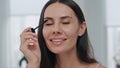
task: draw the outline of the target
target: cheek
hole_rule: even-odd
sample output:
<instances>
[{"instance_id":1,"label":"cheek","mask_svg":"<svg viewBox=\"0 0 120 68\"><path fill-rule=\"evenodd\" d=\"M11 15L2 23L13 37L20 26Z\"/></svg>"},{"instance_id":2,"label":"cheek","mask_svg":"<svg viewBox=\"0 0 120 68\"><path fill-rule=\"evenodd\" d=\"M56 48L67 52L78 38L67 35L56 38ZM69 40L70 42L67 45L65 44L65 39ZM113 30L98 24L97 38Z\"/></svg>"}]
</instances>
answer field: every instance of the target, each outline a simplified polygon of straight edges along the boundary
<instances>
[{"instance_id":1,"label":"cheek","mask_svg":"<svg viewBox=\"0 0 120 68\"><path fill-rule=\"evenodd\" d=\"M76 38L78 35L78 29L76 28L68 28L64 29L65 34L70 37Z\"/></svg>"},{"instance_id":2,"label":"cheek","mask_svg":"<svg viewBox=\"0 0 120 68\"><path fill-rule=\"evenodd\" d=\"M49 30L45 28L43 28L43 33L42 31L44 39L45 39L45 41L48 36L50 30Z\"/></svg>"},{"instance_id":3,"label":"cheek","mask_svg":"<svg viewBox=\"0 0 120 68\"><path fill-rule=\"evenodd\" d=\"M69 29L71 28L69 28L64 30L66 37L67 35L68 41L66 43L67 46L65 48L71 49L75 47L76 47L77 40L78 36L78 30L74 28ZM69 47L68 48L68 46L69 46Z\"/></svg>"}]
</instances>

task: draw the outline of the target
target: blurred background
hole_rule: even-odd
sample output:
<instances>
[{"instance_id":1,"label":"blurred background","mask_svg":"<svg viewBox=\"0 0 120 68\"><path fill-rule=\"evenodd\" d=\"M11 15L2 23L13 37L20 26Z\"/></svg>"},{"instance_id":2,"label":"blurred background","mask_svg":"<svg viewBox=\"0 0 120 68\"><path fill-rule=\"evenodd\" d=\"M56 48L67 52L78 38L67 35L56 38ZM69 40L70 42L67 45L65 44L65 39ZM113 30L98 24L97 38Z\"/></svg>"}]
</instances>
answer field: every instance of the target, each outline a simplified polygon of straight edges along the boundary
<instances>
[{"instance_id":1,"label":"blurred background","mask_svg":"<svg viewBox=\"0 0 120 68\"><path fill-rule=\"evenodd\" d=\"M106 66L108 68L119 68L119 62L116 62L115 59L119 60L120 58L119 56L120 52L120 6L120 0L73 0L75 1L79 4L83 11L85 16L88 28L88 30L91 42L92 43L95 55L95 56L99 62ZM25 28L30 26L32 27L36 27L38 24L40 13L43 6L48 0L0 0L0 68L21 68L25 68L25 62L23 61L21 67L19 66L19 62L21 59L23 55L19 50L20 42L20 34L23 30ZM118 55L117 56L117 57L114 56Z\"/></svg>"}]
</instances>

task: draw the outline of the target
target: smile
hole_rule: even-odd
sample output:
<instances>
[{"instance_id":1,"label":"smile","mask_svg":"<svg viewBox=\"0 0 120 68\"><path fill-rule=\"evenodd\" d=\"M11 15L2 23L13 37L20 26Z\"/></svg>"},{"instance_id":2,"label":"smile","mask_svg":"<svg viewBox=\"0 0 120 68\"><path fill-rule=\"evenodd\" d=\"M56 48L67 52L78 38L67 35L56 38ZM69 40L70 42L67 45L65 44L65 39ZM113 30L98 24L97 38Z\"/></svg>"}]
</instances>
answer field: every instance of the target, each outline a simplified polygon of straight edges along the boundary
<instances>
[{"instance_id":1,"label":"smile","mask_svg":"<svg viewBox=\"0 0 120 68\"><path fill-rule=\"evenodd\" d=\"M50 40L52 44L57 46L62 44L68 39L64 39L60 38L58 39L59 38L55 39L50 39Z\"/></svg>"}]
</instances>

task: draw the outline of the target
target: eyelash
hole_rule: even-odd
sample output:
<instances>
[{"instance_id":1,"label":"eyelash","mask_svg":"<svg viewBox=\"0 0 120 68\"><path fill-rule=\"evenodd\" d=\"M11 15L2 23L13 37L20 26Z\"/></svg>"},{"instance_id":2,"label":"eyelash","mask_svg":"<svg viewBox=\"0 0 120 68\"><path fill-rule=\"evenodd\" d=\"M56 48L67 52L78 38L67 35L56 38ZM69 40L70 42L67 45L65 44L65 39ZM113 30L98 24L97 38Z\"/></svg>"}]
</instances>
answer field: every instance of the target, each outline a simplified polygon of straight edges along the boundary
<instances>
[{"instance_id":1,"label":"eyelash","mask_svg":"<svg viewBox=\"0 0 120 68\"><path fill-rule=\"evenodd\" d=\"M45 23L46 26L50 26L54 24L52 23ZM69 22L64 22L61 24L66 24L66 25L71 23Z\"/></svg>"},{"instance_id":2,"label":"eyelash","mask_svg":"<svg viewBox=\"0 0 120 68\"><path fill-rule=\"evenodd\" d=\"M46 27L47 26L53 25L53 23L45 23Z\"/></svg>"},{"instance_id":3,"label":"eyelash","mask_svg":"<svg viewBox=\"0 0 120 68\"><path fill-rule=\"evenodd\" d=\"M70 22L63 22L63 24L70 24Z\"/></svg>"}]
</instances>

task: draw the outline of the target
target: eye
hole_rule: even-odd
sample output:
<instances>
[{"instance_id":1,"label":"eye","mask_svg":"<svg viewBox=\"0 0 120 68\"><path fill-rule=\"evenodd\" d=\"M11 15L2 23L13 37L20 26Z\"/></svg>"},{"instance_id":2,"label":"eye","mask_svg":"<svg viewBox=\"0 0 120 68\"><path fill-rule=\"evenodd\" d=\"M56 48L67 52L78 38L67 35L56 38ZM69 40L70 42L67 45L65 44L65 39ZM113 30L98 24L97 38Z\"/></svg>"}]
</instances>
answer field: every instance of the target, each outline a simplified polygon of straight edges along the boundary
<instances>
[{"instance_id":1,"label":"eye","mask_svg":"<svg viewBox=\"0 0 120 68\"><path fill-rule=\"evenodd\" d=\"M70 24L70 22L63 22L63 24Z\"/></svg>"},{"instance_id":2,"label":"eye","mask_svg":"<svg viewBox=\"0 0 120 68\"><path fill-rule=\"evenodd\" d=\"M53 25L53 23L47 23L47 22L43 25L48 26Z\"/></svg>"},{"instance_id":3,"label":"eye","mask_svg":"<svg viewBox=\"0 0 120 68\"><path fill-rule=\"evenodd\" d=\"M43 25L48 26L53 25L53 23L49 21L47 22Z\"/></svg>"},{"instance_id":4,"label":"eye","mask_svg":"<svg viewBox=\"0 0 120 68\"><path fill-rule=\"evenodd\" d=\"M45 19L44 26L50 26L54 24L53 21L54 20L49 19Z\"/></svg>"},{"instance_id":5,"label":"eye","mask_svg":"<svg viewBox=\"0 0 120 68\"><path fill-rule=\"evenodd\" d=\"M48 23L44 25L49 26L53 24L51 23Z\"/></svg>"}]
</instances>

